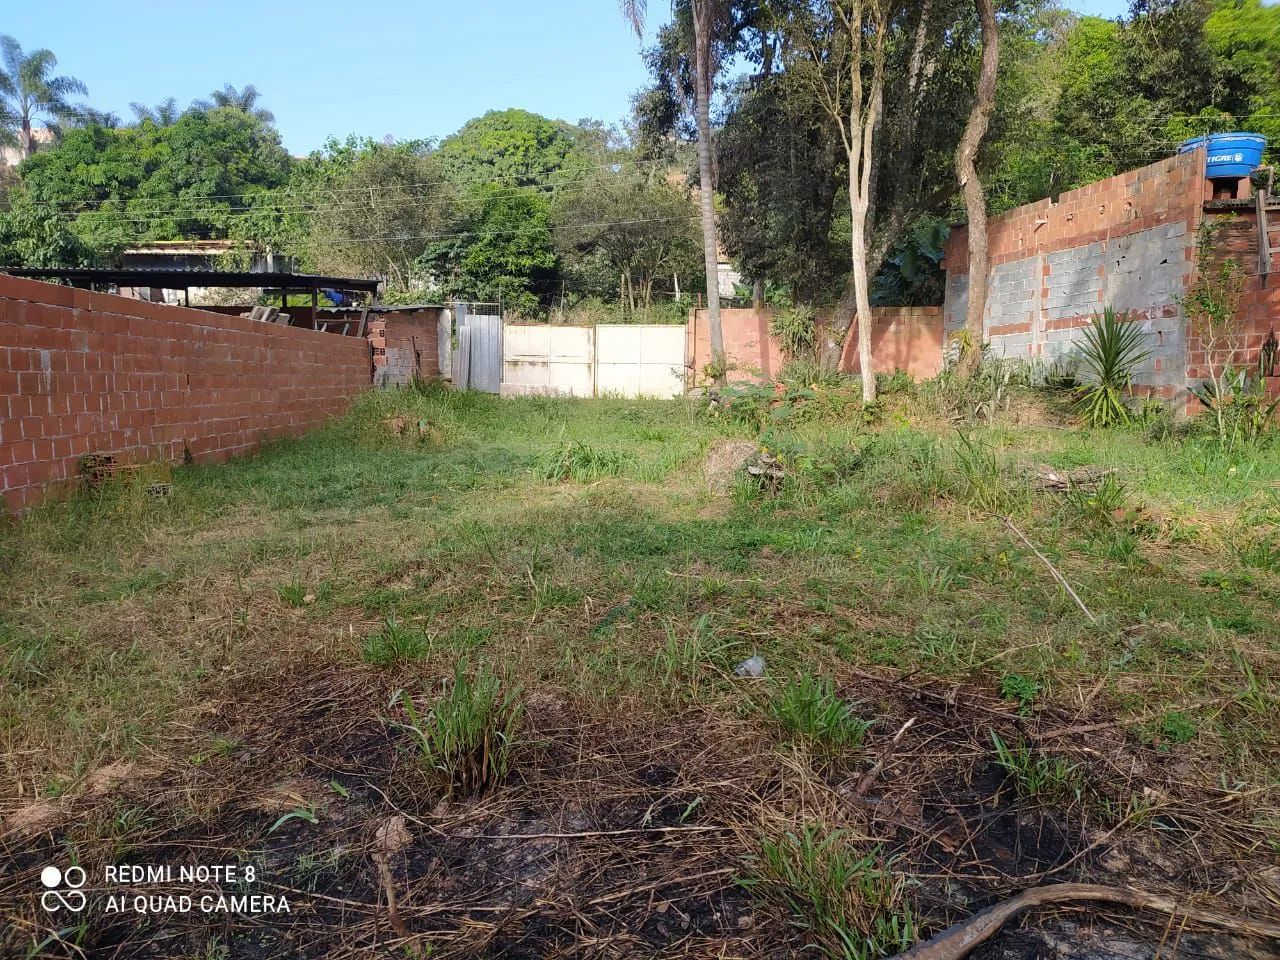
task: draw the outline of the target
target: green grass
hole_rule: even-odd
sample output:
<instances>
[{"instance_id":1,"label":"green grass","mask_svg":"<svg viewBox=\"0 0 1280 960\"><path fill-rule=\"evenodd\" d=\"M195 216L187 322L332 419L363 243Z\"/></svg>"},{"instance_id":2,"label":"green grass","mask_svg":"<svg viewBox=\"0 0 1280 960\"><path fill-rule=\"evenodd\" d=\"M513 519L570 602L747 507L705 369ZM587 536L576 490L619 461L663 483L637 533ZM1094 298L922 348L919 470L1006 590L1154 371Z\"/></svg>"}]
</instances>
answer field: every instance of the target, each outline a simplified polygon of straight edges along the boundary
<instances>
[{"instance_id":1,"label":"green grass","mask_svg":"<svg viewBox=\"0 0 1280 960\"><path fill-rule=\"evenodd\" d=\"M764 438L734 418L710 418L700 402L501 398L428 389L370 394L328 427L235 463L175 469L173 496L163 504L107 491L43 507L0 531L0 736L11 760L0 771L6 793L37 796L101 762L151 751L187 703L221 695L300 663L341 670L401 668L436 677L444 654L507 667L528 692L548 688L588 709L618 710L618 698L657 705L694 701L736 717L755 709L764 737L855 750L866 729L833 692L843 669L887 665L1002 692L1019 709L1075 705L1085 693L1095 708L1137 723L1180 712L1196 717L1195 737L1176 743L1234 782L1264 783L1275 774L1280 577L1273 544L1280 527L1280 444L1261 444L1224 454L1208 438L1180 429L1154 440L1139 426L1112 431L1013 426L1007 417L959 432L904 393L868 422L839 385L793 399L791 416L770 422ZM787 477L775 496L742 485L728 498L709 495L700 467L708 447L726 437L759 439L783 462ZM1025 478L1027 464L1115 469L1114 489L1081 500L1035 491ZM763 712L730 675L732 664L754 652L765 656L771 678ZM1066 577L1096 617L1091 623L1000 519L1008 515ZM390 417L431 424L431 443L389 432ZM1181 729L1155 732L1161 743L1180 740Z\"/></svg>"},{"instance_id":2,"label":"green grass","mask_svg":"<svg viewBox=\"0 0 1280 960\"><path fill-rule=\"evenodd\" d=\"M431 644L425 634L418 628L402 625L393 618L388 618L380 629L365 640L362 650L362 655L365 661L378 666L387 666L422 659L430 652Z\"/></svg>"},{"instance_id":3,"label":"green grass","mask_svg":"<svg viewBox=\"0 0 1280 960\"><path fill-rule=\"evenodd\" d=\"M777 686L769 702L769 712L784 730L820 747L833 751L842 750L855 750L860 748L870 724L855 716L850 705L836 696L832 679L802 674Z\"/></svg>"},{"instance_id":4,"label":"green grass","mask_svg":"<svg viewBox=\"0 0 1280 960\"><path fill-rule=\"evenodd\" d=\"M915 939L915 920L905 896L903 878L896 876L877 850L860 850L848 833L838 830L828 831L819 824L809 823L799 830L785 832L780 838L763 838L758 855L749 860L749 870L741 882L756 894L781 901L789 910L794 922L816 937L824 955L843 960L868 960L895 955L912 945Z\"/></svg>"},{"instance_id":5,"label":"green grass","mask_svg":"<svg viewBox=\"0 0 1280 960\"><path fill-rule=\"evenodd\" d=\"M1083 800L1084 787L1079 775L1079 766L1060 757L1053 757L1022 742L1008 744L993 731L990 735L995 751L996 762L1011 778L1020 797L1052 804Z\"/></svg>"},{"instance_id":6,"label":"green grass","mask_svg":"<svg viewBox=\"0 0 1280 960\"><path fill-rule=\"evenodd\" d=\"M519 688L505 682L484 663L473 671L467 659L458 660L449 687L424 716L420 714L409 694L401 694L401 705L409 721L402 726L411 733L423 763L439 778L447 794L472 795L486 791L499 783L509 772L517 745L523 710Z\"/></svg>"}]
</instances>

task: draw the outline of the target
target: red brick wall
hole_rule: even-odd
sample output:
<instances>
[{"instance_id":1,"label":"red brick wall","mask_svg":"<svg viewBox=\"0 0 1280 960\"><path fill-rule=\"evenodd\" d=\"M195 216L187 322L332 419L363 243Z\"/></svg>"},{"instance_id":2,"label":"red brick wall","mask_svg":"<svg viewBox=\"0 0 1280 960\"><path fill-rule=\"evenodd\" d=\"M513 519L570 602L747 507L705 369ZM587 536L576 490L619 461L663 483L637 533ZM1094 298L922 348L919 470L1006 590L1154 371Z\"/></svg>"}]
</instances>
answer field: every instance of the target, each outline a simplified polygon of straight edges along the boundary
<instances>
[{"instance_id":1,"label":"red brick wall","mask_svg":"<svg viewBox=\"0 0 1280 960\"><path fill-rule=\"evenodd\" d=\"M915 379L929 378L941 371L943 362L943 334L942 311L940 307L895 308L874 307L875 322L872 332L873 365L876 372L892 373L896 369L904 369ZM729 308L720 311L727 358L731 366L730 379L776 379L787 361L780 346L768 333L773 310ZM691 311L686 337L688 357L692 357L692 368L696 380L702 380L702 371L711 360L706 309ZM856 324L843 345L840 370L856 374L859 370L856 343L857 331Z\"/></svg>"},{"instance_id":2,"label":"red brick wall","mask_svg":"<svg viewBox=\"0 0 1280 960\"><path fill-rule=\"evenodd\" d=\"M442 309L370 314L367 334L373 353L373 381L376 386L407 386L416 379L433 379L440 376L439 353L439 321Z\"/></svg>"},{"instance_id":3,"label":"red brick wall","mask_svg":"<svg viewBox=\"0 0 1280 960\"><path fill-rule=\"evenodd\" d=\"M80 458L89 453L114 454L120 462L182 459L185 446L196 459L220 460L252 450L269 438L300 434L343 412L352 397L369 387L370 349L364 340L252 321L244 318L96 293L0 275L0 492L9 511L22 511L46 491L75 479Z\"/></svg>"},{"instance_id":4,"label":"red brick wall","mask_svg":"<svg viewBox=\"0 0 1280 960\"><path fill-rule=\"evenodd\" d=\"M1025 258L1029 253L1058 251L1178 221L1198 222L1208 186L1203 174L1205 162L1203 149L1171 158L1060 194L1056 202L1046 198L990 218L988 228L990 266ZM949 275L968 273L967 226L952 228L944 248L944 264Z\"/></svg>"},{"instance_id":5,"label":"red brick wall","mask_svg":"<svg viewBox=\"0 0 1280 960\"><path fill-rule=\"evenodd\" d=\"M873 307L872 350L873 368L876 373L892 373L900 368L905 371L915 380L934 378L944 368L942 307ZM860 373L856 325L843 345L841 369L853 373Z\"/></svg>"},{"instance_id":6,"label":"red brick wall","mask_svg":"<svg viewBox=\"0 0 1280 960\"><path fill-rule=\"evenodd\" d=\"M1215 245L1215 260L1220 263L1230 257L1238 263L1244 275L1244 284L1237 314L1244 320L1244 335L1238 352L1232 356L1224 350L1216 358L1217 363L1229 362L1238 367L1244 365L1255 367L1268 332L1275 330L1280 337L1280 264L1272 263L1274 272L1260 278L1258 271L1258 252L1259 240L1255 210L1250 207L1238 210L1206 213L1218 222L1220 230ZM1188 375L1197 381L1208 377L1210 372L1205 345L1193 329L1188 332ZM1277 234L1273 231L1271 243L1275 243Z\"/></svg>"}]
</instances>

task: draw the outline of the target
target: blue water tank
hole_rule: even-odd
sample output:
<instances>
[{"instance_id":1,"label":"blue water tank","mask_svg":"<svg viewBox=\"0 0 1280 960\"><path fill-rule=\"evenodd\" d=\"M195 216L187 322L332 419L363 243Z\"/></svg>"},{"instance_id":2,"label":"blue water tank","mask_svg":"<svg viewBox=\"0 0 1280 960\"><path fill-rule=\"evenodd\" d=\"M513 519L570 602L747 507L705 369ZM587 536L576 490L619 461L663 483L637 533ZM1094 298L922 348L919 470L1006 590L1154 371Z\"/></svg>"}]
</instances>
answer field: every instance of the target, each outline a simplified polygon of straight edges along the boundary
<instances>
[{"instance_id":1,"label":"blue water tank","mask_svg":"<svg viewBox=\"0 0 1280 960\"><path fill-rule=\"evenodd\" d=\"M1203 146L1207 148L1206 175L1209 179L1235 179L1247 177L1261 162L1266 143L1265 137L1255 133L1233 132L1208 135L1185 140L1179 147L1179 153L1189 152Z\"/></svg>"}]
</instances>

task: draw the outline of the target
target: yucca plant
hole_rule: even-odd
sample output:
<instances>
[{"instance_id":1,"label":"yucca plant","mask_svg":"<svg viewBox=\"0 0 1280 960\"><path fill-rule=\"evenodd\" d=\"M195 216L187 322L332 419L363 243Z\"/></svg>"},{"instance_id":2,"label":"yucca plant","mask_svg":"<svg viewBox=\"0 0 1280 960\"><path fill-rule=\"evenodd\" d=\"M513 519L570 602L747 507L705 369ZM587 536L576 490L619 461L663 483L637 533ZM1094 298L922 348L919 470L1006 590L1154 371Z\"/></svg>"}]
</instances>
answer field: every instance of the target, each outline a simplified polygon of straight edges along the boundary
<instances>
[{"instance_id":1,"label":"yucca plant","mask_svg":"<svg viewBox=\"0 0 1280 960\"><path fill-rule=\"evenodd\" d=\"M1106 427L1129 422L1129 412L1125 402L1135 368L1152 353L1145 345L1145 334L1139 324L1127 322L1127 315L1107 307L1101 316L1095 315L1085 333L1081 356L1081 362L1086 382L1077 387L1079 409L1085 422L1094 427Z\"/></svg>"}]
</instances>

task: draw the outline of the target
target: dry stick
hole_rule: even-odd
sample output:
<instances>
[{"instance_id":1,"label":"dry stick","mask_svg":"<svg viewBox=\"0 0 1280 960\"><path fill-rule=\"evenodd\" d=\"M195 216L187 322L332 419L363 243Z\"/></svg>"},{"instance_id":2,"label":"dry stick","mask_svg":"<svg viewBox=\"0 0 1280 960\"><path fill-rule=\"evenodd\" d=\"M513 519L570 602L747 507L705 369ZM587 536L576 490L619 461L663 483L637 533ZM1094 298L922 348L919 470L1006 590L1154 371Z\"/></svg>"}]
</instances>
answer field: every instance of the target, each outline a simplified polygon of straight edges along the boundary
<instances>
[{"instance_id":1,"label":"dry stick","mask_svg":"<svg viewBox=\"0 0 1280 960\"><path fill-rule=\"evenodd\" d=\"M731 831L734 828L727 826L672 826L670 827L636 828L558 833L556 832L509 834L477 834L468 839L481 840L501 839L506 840L560 839L595 838L619 836L681 834Z\"/></svg>"},{"instance_id":2,"label":"dry stick","mask_svg":"<svg viewBox=\"0 0 1280 960\"><path fill-rule=\"evenodd\" d=\"M916 722L916 718L912 717L905 722L889 742L882 749L877 761L858 783L851 795L855 798L862 798L873 784L889 760L894 748L900 742L904 735Z\"/></svg>"},{"instance_id":3,"label":"dry stick","mask_svg":"<svg viewBox=\"0 0 1280 960\"><path fill-rule=\"evenodd\" d=\"M1053 564L1026 536L1012 521L1009 517L1002 517L1003 521L1041 561L1059 584L1075 602L1079 608L1093 624L1097 625L1097 620L1062 574Z\"/></svg>"},{"instance_id":4,"label":"dry stick","mask_svg":"<svg viewBox=\"0 0 1280 960\"><path fill-rule=\"evenodd\" d=\"M1160 714L1144 714L1136 717L1120 718L1114 720L1066 727L1039 733L1031 733L1031 738L1042 741L1072 735L1096 732L1102 730L1148 722ZM1182 708L1185 711L1195 711L1227 699L1222 697L1216 697L1194 702Z\"/></svg>"},{"instance_id":5,"label":"dry stick","mask_svg":"<svg viewBox=\"0 0 1280 960\"><path fill-rule=\"evenodd\" d=\"M969 919L946 929L926 942L898 956L898 960L960 960L997 933L1007 921L1027 910L1038 906L1085 901L1114 903L1184 918L1200 925L1226 929L1238 934L1280 942L1280 924L1276 924L1213 912L1187 909L1173 898L1135 889L1086 884L1064 883L1033 888L980 912Z\"/></svg>"},{"instance_id":6,"label":"dry stick","mask_svg":"<svg viewBox=\"0 0 1280 960\"><path fill-rule=\"evenodd\" d=\"M399 937L407 939L411 936L399 912L392 874L386 855L380 851L373 853L373 858L378 868L387 903L389 921L392 928Z\"/></svg>"}]
</instances>

